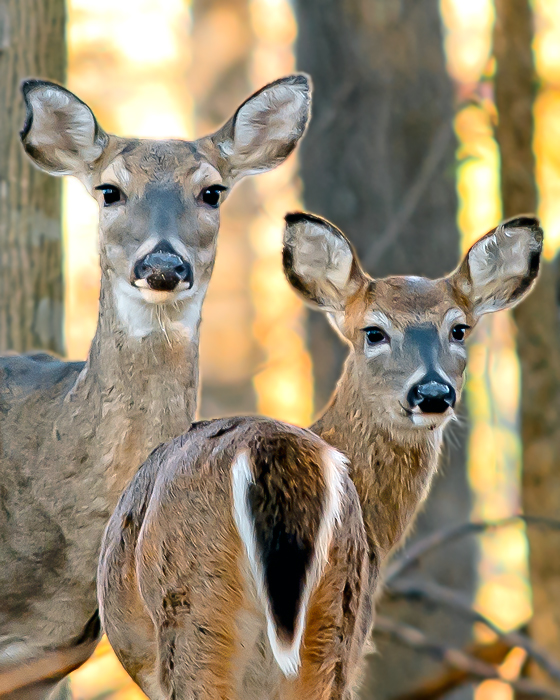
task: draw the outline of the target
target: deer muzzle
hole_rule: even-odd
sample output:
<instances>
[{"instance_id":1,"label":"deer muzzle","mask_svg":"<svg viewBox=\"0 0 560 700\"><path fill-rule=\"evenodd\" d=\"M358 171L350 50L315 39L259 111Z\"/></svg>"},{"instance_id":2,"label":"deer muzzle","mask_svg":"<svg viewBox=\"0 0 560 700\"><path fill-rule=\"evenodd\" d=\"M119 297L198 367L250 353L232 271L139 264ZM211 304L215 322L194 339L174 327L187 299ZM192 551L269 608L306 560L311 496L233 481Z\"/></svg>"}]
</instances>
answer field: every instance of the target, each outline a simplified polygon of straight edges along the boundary
<instances>
[{"instance_id":1,"label":"deer muzzle","mask_svg":"<svg viewBox=\"0 0 560 700\"><path fill-rule=\"evenodd\" d=\"M192 265L178 254L165 251L155 251L150 253L136 263L134 270L134 279L133 284L138 287L142 287L161 292L171 292L176 290L180 284L182 289L190 289L193 285L194 279Z\"/></svg>"},{"instance_id":2,"label":"deer muzzle","mask_svg":"<svg viewBox=\"0 0 560 700\"><path fill-rule=\"evenodd\" d=\"M449 384L433 380L414 385L408 395L408 402L413 409L417 407L422 413L441 414L453 407L456 401L456 392Z\"/></svg>"}]
</instances>

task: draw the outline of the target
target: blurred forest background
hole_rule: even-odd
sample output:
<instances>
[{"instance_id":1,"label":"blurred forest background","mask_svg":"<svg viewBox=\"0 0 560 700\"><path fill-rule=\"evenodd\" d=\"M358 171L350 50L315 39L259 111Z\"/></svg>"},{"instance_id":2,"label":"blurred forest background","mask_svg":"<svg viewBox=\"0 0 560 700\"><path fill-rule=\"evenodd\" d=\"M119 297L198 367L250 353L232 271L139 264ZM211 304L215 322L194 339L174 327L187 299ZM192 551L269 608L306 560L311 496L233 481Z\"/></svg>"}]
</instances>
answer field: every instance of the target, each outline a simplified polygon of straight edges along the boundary
<instances>
[{"instance_id":1,"label":"blurred forest background","mask_svg":"<svg viewBox=\"0 0 560 700\"><path fill-rule=\"evenodd\" d=\"M223 209L217 261L203 313L201 417L256 411L306 426L328 400L345 352L319 315L309 316L284 282L280 262L283 213L301 206L329 218L349 235L369 273L440 275L453 269L461 252L503 217L536 210L545 226L547 263L535 294L513 314L483 320L470 346L470 371L461 424L451 429L438 481L408 543L389 566L374 641L379 653L369 658L362 698L417 700L450 696L480 700L512 700L513 696L560 698L560 534L548 519L560 518L560 341L556 252L560 242L560 0L108 0L0 0L0 351L45 348L74 359L85 358L96 324L99 275L97 256L97 207L77 180L61 182L35 171L25 158L17 137L24 118L18 82L29 75L61 81L90 105L105 130L128 136L196 138L218 127L247 95L267 82L297 69L309 72L315 84L312 124L297 157L270 174L241 183ZM104 639L91 661L71 675L74 698L128 700L144 697L120 667Z\"/></svg>"}]
</instances>

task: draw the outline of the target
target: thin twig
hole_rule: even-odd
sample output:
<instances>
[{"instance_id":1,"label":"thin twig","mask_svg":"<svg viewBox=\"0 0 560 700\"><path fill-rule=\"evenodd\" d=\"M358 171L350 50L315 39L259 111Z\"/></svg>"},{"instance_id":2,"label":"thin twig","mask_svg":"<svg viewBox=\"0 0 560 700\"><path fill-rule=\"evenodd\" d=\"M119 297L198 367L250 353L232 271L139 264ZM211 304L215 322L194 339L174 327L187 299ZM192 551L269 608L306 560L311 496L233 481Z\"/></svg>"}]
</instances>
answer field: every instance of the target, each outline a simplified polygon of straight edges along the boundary
<instances>
[{"instance_id":1,"label":"thin twig","mask_svg":"<svg viewBox=\"0 0 560 700\"><path fill-rule=\"evenodd\" d=\"M517 631L505 632L484 615L473 608L468 600L458 592L430 581L408 578L402 578L391 583L387 588L390 594L412 598L420 598L450 609L473 622L481 623L492 631L511 647L520 647L554 679L560 682L560 664L525 635Z\"/></svg>"},{"instance_id":2,"label":"thin twig","mask_svg":"<svg viewBox=\"0 0 560 700\"><path fill-rule=\"evenodd\" d=\"M416 650L436 657L448 666L462 670L473 678L486 679L497 679L509 685L517 692L545 698L560 700L560 692L553 688L544 687L524 678L515 680L504 679L496 667L477 658L461 650L445 645L426 636L421 630L394 620L385 616L378 615L376 619L375 628L376 633L388 636L392 639Z\"/></svg>"},{"instance_id":3,"label":"thin twig","mask_svg":"<svg viewBox=\"0 0 560 700\"><path fill-rule=\"evenodd\" d=\"M385 582L390 582L419 560L429 552L453 541L469 535L477 534L521 522L529 526L536 526L560 530L560 520L537 516L516 515L494 521L474 522L468 522L451 526L446 529L441 529L417 541L408 547L404 552L393 559L385 568L384 576Z\"/></svg>"},{"instance_id":4,"label":"thin twig","mask_svg":"<svg viewBox=\"0 0 560 700\"><path fill-rule=\"evenodd\" d=\"M429 678L410 690L406 690L392 698L392 700L436 700L447 696L455 690L473 682L471 677L465 670L448 667L445 664L439 675ZM501 640L488 644L478 643L467 648L467 654L498 667L502 664L512 649Z\"/></svg>"}]
</instances>

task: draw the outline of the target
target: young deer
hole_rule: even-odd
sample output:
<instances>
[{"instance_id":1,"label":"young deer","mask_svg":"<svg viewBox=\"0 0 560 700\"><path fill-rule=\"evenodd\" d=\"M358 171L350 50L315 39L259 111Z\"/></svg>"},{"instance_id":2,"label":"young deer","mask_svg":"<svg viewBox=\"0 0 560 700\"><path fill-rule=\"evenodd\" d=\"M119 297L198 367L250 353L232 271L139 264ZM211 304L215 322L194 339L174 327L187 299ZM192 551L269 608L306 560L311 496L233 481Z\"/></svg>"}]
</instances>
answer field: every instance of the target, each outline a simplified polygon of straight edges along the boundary
<instances>
[{"instance_id":1,"label":"young deer","mask_svg":"<svg viewBox=\"0 0 560 700\"><path fill-rule=\"evenodd\" d=\"M451 420L461 392L467 356L463 341L482 314L511 307L529 292L537 276L543 234L536 219L524 216L504 223L476 243L456 271L441 280L399 276L375 281L364 273L345 235L323 219L305 214L288 214L283 267L292 286L310 305L325 312L351 349L334 397L320 420L309 431L263 418L232 418L195 424L190 431L154 451L123 494L104 536L98 579L101 616L110 641L128 672L152 699L213 700L349 700L358 681L363 648L371 628L380 564L404 533L426 495L436 469L444 425Z\"/></svg>"},{"instance_id":2,"label":"young deer","mask_svg":"<svg viewBox=\"0 0 560 700\"><path fill-rule=\"evenodd\" d=\"M99 634L95 580L102 533L125 485L155 446L188 430L194 417L197 397L199 328L202 305L214 264L220 205L237 179L276 167L289 155L305 130L310 108L310 84L304 75L293 75L266 86L241 105L233 117L218 132L196 141L126 139L104 133L88 106L62 87L33 79L22 84L28 114L21 136L26 152L39 167L54 175L75 175L100 205L101 294L98 327L86 362L63 362L44 354L0 358L0 697L43 697L64 675L90 657Z\"/></svg>"}]
</instances>

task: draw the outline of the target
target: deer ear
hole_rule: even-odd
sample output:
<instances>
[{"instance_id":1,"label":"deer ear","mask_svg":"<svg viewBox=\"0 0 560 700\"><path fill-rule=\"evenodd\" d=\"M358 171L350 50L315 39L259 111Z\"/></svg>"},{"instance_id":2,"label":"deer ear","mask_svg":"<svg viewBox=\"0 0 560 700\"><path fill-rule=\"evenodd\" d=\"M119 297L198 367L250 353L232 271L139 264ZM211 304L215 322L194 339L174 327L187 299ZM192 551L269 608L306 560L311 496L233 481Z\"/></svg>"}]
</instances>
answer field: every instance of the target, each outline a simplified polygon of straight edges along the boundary
<instances>
[{"instance_id":1,"label":"deer ear","mask_svg":"<svg viewBox=\"0 0 560 700\"><path fill-rule=\"evenodd\" d=\"M348 298L355 294L367 279L360 266L352 246L342 232L326 220L319 217L303 213L292 213L285 216L286 225L284 237L283 260L284 272L293 289L311 306L329 312L337 312L342 311Z\"/></svg>"},{"instance_id":2,"label":"deer ear","mask_svg":"<svg viewBox=\"0 0 560 700\"><path fill-rule=\"evenodd\" d=\"M503 222L473 245L458 269L450 278L460 293L470 300L475 318L488 313L512 307L522 300L531 290L537 278L542 249L543 233L538 218L531 216L519 216Z\"/></svg>"},{"instance_id":3,"label":"deer ear","mask_svg":"<svg viewBox=\"0 0 560 700\"><path fill-rule=\"evenodd\" d=\"M310 78L303 74L296 74L276 81L267 85L242 104L232 118L218 131L211 138L218 148L226 164L229 175L234 181L248 175L267 171L282 163L293 150L304 133L310 117L311 91Z\"/></svg>"},{"instance_id":4,"label":"deer ear","mask_svg":"<svg viewBox=\"0 0 560 700\"><path fill-rule=\"evenodd\" d=\"M25 124L20 134L23 145L27 153L38 167L53 175L75 175L87 172L90 165L100 157L108 141L108 137L98 124L90 108L65 88L50 82L38 80L25 80L22 85L22 92L25 100L27 111Z\"/></svg>"}]
</instances>

